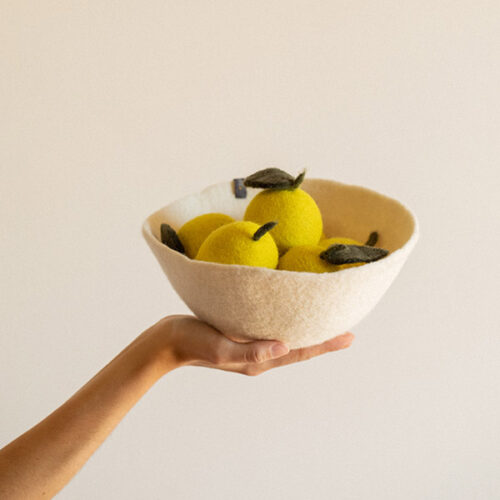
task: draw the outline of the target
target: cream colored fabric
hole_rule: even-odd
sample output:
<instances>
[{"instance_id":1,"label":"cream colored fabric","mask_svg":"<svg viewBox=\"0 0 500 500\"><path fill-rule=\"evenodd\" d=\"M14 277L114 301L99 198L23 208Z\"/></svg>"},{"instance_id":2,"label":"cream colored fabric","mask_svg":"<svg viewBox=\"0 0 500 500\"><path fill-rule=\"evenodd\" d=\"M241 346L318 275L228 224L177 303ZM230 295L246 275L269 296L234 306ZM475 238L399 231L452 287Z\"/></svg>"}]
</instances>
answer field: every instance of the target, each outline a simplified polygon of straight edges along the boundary
<instances>
[{"instance_id":1,"label":"cream colored fabric","mask_svg":"<svg viewBox=\"0 0 500 500\"><path fill-rule=\"evenodd\" d=\"M162 244L159 238L161 222L167 222L177 230L187 221L198 215L209 212L223 212L237 219L242 219L246 206L259 190L249 188L247 199L234 198L232 182L211 185L198 194L187 196L168 205L150 216L143 225L143 235L177 293L197 316L229 336L244 339L278 339L295 348L316 344L349 330L368 314L381 298L399 272L418 239L418 224L414 214L397 201L365 188L322 179L306 179L301 187L315 199L322 212L326 236L347 236L364 242L371 231L378 230L380 238L377 245L391 251L388 256L376 262L331 273L318 274L275 270L254 267L217 264L192 260Z\"/></svg>"}]
</instances>

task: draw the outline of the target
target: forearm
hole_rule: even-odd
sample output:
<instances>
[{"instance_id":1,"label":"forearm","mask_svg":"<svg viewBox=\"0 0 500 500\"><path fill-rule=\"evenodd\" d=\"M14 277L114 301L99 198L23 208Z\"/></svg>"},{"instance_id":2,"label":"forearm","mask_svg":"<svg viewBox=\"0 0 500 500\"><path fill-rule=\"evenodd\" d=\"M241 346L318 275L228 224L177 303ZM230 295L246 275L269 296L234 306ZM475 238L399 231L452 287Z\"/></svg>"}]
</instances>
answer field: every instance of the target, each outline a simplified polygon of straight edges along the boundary
<instances>
[{"instance_id":1,"label":"forearm","mask_svg":"<svg viewBox=\"0 0 500 500\"><path fill-rule=\"evenodd\" d=\"M176 361L165 348L163 340L147 331L142 334L65 403L46 418L0 451L0 498L14 499L49 498L54 495L72 478L125 415L158 379L167 372L176 367Z\"/></svg>"}]
</instances>

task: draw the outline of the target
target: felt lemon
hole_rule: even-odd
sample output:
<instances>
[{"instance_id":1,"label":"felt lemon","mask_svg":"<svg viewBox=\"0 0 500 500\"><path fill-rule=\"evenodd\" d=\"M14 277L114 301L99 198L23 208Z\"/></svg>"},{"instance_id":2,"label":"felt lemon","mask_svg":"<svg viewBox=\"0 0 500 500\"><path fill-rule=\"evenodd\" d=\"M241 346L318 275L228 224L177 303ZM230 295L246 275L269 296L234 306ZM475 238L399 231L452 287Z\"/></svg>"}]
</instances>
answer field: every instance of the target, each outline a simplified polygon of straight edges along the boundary
<instances>
[{"instance_id":1,"label":"felt lemon","mask_svg":"<svg viewBox=\"0 0 500 500\"><path fill-rule=\"evenodd\" d=\"M342 266L335 266L320 258L320 255L324 248L318 245L303 245L290 248L285 254L280 257L278 264L278 269L291 271L321 273L338 271Z\"/></svg>"},{"instance_id":2,"label":"felt lemon","mask_svg":"<svg viewBox=\"0 0 500 500\"><path fill-rule=\"evenodd\" d=\"M179 230L177 234L183 245L187 256L191 258L195 258L201 245L208 235L214 230L227 223L234 222L233 218L227 215L220 213L208 213L196 217L185 223Z\"/></svg>"},{"instance_id":3,"label":"felt lemon","mask_svg":"<svg viewBox=\"0 0 500 500\"><path fill-rule=\"evenodd\" d=\"M284 255L280 257L278 264L278 269L283 270L319 273L330 272L334 272L355 265L361 265L368 262L373 262L380 259L388 254L387 250L364 245L342 244L333 244L326 249L319 245L307 245L290 248Z\"/></svg>"},{"instance_id":4,"label":"felt lemon","mask_svg":"<svg viewBox=\"0 0 500 500\"><path fill-rule=\"evenodd\" d=\"M276 269L279 255L276 244L269 232L278 223L269 222L261 226L253 222L247 221L235 221L215 229L203 242L195 258L197 260L227 264L244 265Z\"/></svg>"},{"instance_id":5,"label":"felt lemon","mask_svg":"<svg viewBox=\"0 0 500 500\"><path fill-rule=\"evenodd\" d=\"M281 254L285 253L289 248L304 245L316 245L322 236L323 226L320 210L312 197L299 187L304 177L305 171L295 179L287 173L277 168L269 168L257 172L244 180L244 184L249 187L263 188L264 190L256 195L248 205L244 215L244 220L262 224L271 219L280 222L271 232Z\"/></svg>"}]
</instances>

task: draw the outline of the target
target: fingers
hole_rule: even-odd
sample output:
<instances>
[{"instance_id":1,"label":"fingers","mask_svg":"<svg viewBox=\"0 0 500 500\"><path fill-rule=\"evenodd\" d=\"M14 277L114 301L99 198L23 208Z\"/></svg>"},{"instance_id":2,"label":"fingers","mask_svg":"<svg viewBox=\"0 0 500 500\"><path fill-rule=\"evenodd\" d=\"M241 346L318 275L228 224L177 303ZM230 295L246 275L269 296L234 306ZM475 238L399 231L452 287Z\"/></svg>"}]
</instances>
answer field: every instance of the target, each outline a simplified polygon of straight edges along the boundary
<instances>
[{"instance_id":1,"label":"fingers","mask_svg":"<svg viewBox=\"0 0 500 500\"><path fill-rule=\"evenodd\" d=\"M205 362L219 368L225 365L241 365L262 363L266 361L276 359L287 354L289 350L286 345L278 341L256 341L245 343L234 341L209 325L191 316L181 316L173 319L174 329L174 336L178 332L177 345L178 356L188 363L194 363Z\"/></svg>"},{"instance_id":2,"label":"fingers","mask_svg":"<svg viewBox=\"0 0 500 500\"><path fill-rule=\"evenodd\" d=\"M258 364L284 356L289 353L289 348L283 343L275 341L257 341L245 343L234 342L227 340L226 342L222 342L218 350L218 361L221 363L229 363Z\"/></svg>"},{"instance_id":3,"label":"fingers","mask_svg":"<svg viewBox=\"0 0 500 500\"><path fill-rule=\"evenodd\" d=\"M355 337L352 333L348 332L338 336L319 344L308 347L293 350L287 355L278 359L268 362L265 367L266 370L272 368L307 360L325 353L339 350L347 348L351 345Z\"/></svg>"},{"instance_id":4,"label":"fingers","mask_svg":"<svg viewBox=\"0 0 500 500\"><path fill-rule=\"evenodd\" d=\"M307 360L325 353L339 350L347 348L351 345L354 339L354 335L349 332L328 340L320 344L295 350L293 352L292 362L295 362Z\"/></svg>"},{"instance_id":5,"label":"fingers","mask_svg":"<svg viewBox=\"0 0 500 500\"><path fill-rule=\"evenodd\" d=\"M328 340L321 344L319 344L320 347L323 346L323 352L319 352L321 354L325 352L329 352L344 349L350 347L355 337L350 331L346 333L338 336ZM304 348L307 350L308 348Z\"/></svg>"}]
</instances>

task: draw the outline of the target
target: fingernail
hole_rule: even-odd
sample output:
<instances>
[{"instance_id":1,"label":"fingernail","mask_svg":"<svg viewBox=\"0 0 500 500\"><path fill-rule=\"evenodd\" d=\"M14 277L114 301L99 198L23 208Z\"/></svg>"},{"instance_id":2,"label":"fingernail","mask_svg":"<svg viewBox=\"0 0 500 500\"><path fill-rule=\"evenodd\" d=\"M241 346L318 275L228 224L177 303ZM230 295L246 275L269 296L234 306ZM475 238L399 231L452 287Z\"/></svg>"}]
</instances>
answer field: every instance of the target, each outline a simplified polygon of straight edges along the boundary
<instances>
[{"instance_id":1,"label":"fingernail","mask_svg":"<svg viewBox=\"0 0 500 500\"><path fill-rule=\"evenodd\" d=\"M284 344L274 344L271 348L271 352L272 358L277 358L282 356L288 353L289 351L288 347Z\"/></svg>"}]
</instances>

